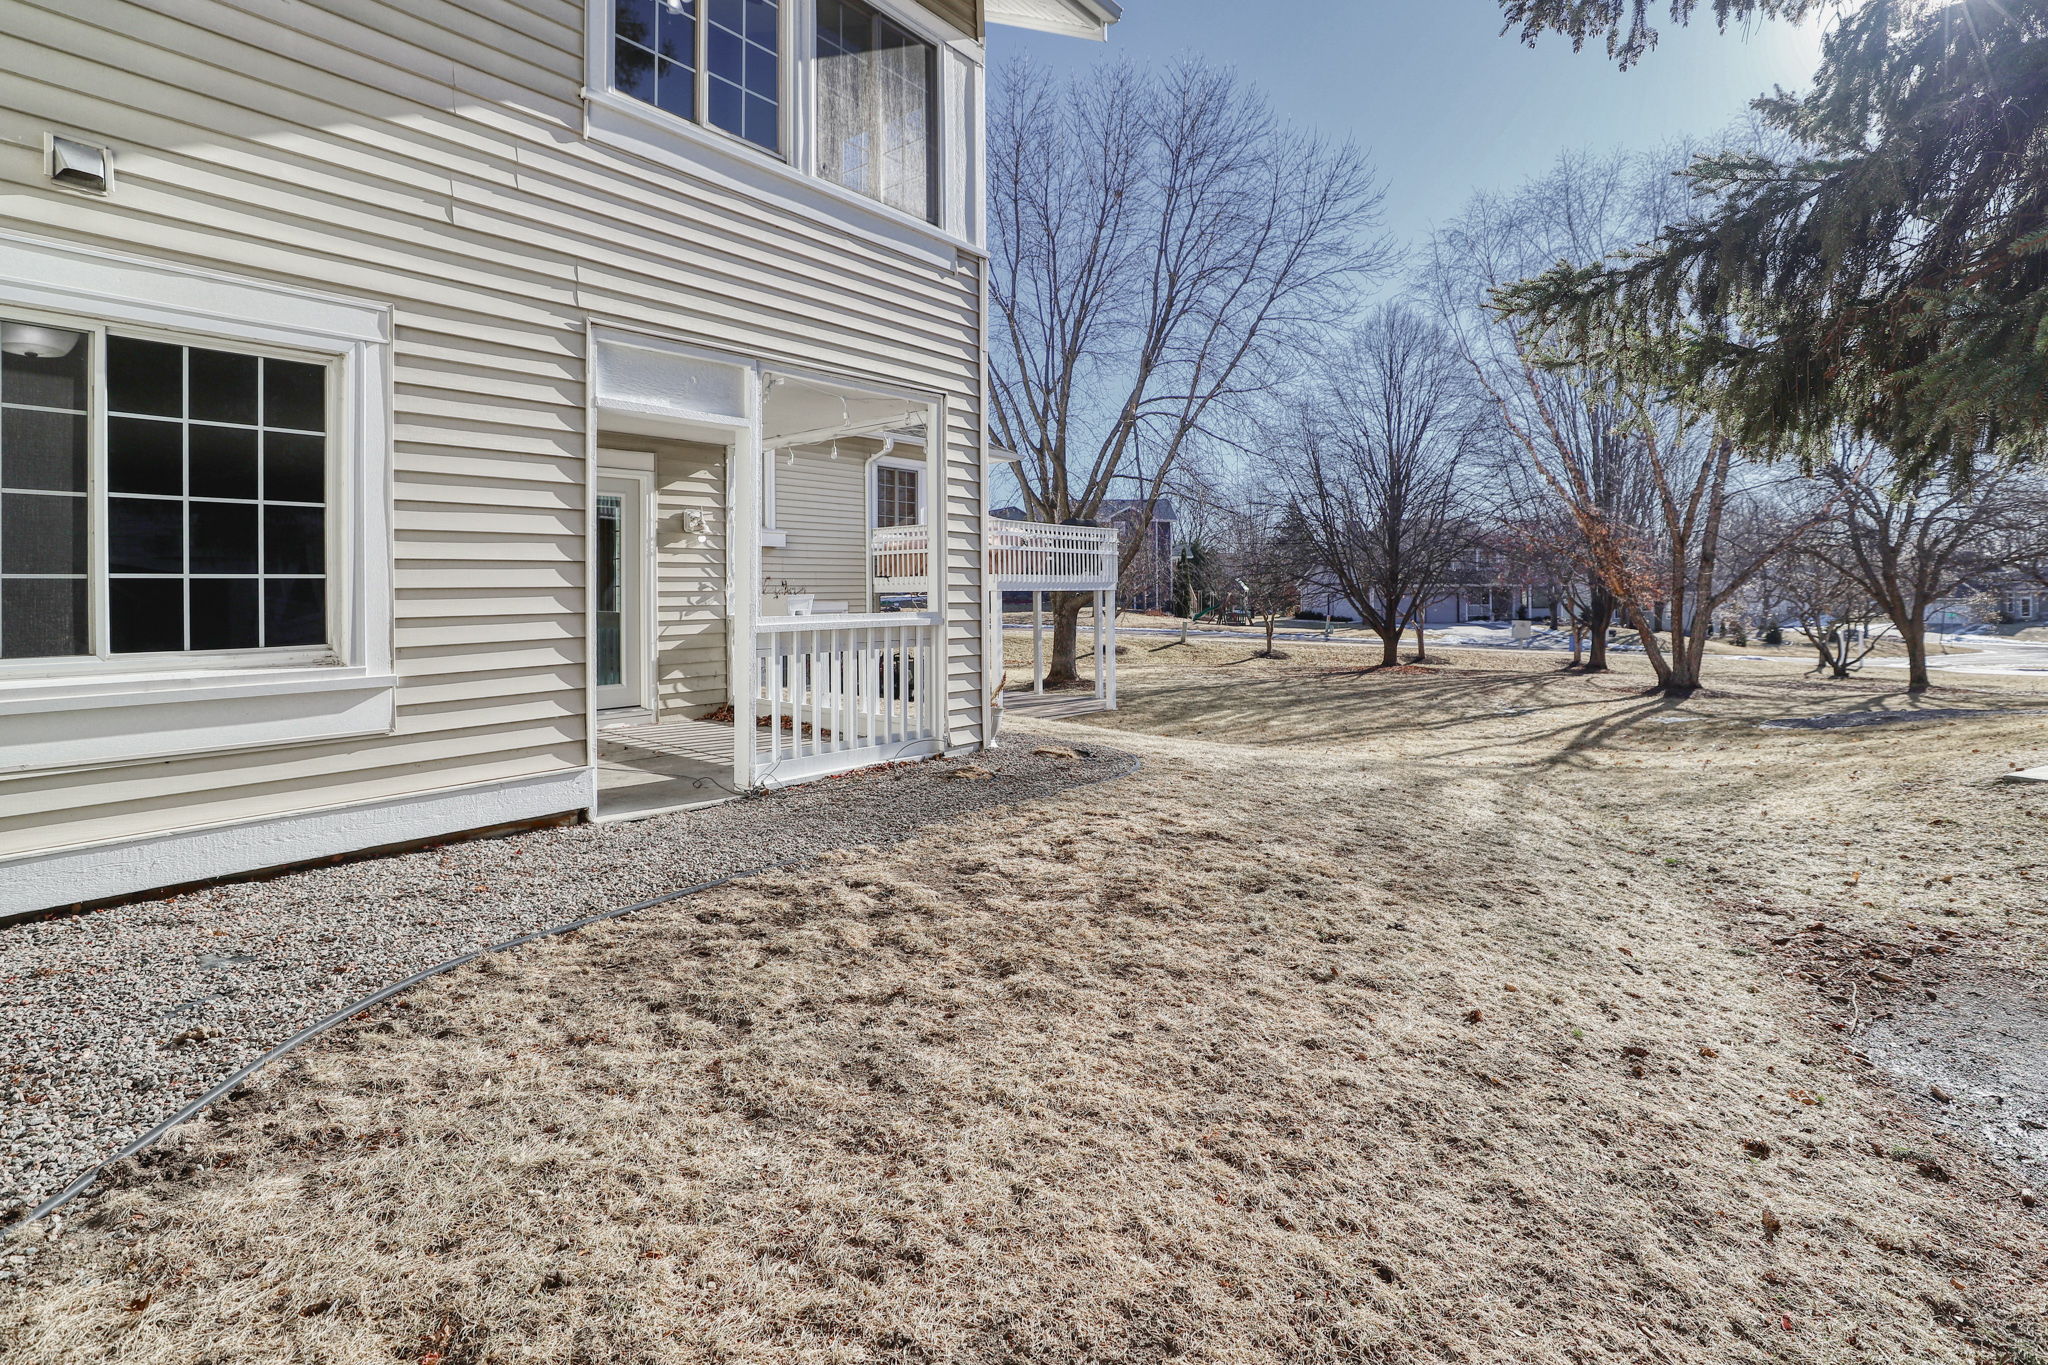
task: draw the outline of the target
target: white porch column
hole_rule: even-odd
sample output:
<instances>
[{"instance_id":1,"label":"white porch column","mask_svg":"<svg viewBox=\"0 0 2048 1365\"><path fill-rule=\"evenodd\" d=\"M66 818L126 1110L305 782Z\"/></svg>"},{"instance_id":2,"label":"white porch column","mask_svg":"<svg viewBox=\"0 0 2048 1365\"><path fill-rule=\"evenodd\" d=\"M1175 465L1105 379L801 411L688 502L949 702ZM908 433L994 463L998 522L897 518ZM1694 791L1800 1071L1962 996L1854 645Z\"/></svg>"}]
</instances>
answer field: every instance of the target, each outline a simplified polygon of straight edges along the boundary
<instances>
[{"instance_id":1,"label":"white porch column","mask_svg":"<svg viewBox=\"0 0 2048 1365\"><path fill-rule=\"evenodd\" d=\"M1105 687L1106 683L1104 649L1105 636L1104 605L1105 594L1098 591L1093 596L1092 618L1095 664L1094 695L1098 700L1106 698Z\"/></svg>"},{"instance_id":2,"label":"white porch column","mask_svg":"<svg viewBox=\"0 0 2048 1365\"><path fill-rule=\"evenodd\" d=\"M741 791L752 789L758 694L761 680L757 677L755 639L761 591L762 458L759 439L759 390L755 389L752 425L736 433L729 449L727 474L728 664L729 699L734 716L733 785Z\"/></svg>"},{"instance_id":3,"label":"white porch column","mask_svg":"<svg viewBox=\"0 0 2048 1365\"><path fill-rule=\"evenodd\" d=\"M1033 629L1033 692L1042 696L1044 689L1044 620L1042 592L1034 591L1032 595Z\"/></svg>"},{"instance_id":4,"label":"white porch column","mask_svg":"<svg viewBox=\"0 0 2048 1365\"><path fill-rule=\"evenodd\" d=\"M1108 605L1107 647L1104 660L1105 682L1104 698L1106 709L1117 710L1117 613L1116 594L1113 590L1104 595Z\"/></svg>"}]
</instances>

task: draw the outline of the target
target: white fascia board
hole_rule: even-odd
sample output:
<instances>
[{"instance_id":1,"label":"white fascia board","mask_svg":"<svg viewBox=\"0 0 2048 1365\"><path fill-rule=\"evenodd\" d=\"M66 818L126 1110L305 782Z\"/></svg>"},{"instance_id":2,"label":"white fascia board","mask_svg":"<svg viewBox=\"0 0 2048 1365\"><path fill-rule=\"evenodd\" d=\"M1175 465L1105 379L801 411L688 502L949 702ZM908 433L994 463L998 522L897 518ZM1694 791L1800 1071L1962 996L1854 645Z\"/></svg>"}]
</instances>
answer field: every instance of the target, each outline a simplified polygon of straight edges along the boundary
<instances>
[{"instance_id":1,"label":"white fascia board","mask_svg":"<svg viewBox=\"0 0 2048 1365\"><path fill-rule=\"evenodd\" d=\"M1017 27L1106 42L1109 28L1122 18L1121 6L1114 0L987 0L985 14L987 24Z\"/></svg>"},{"instance_id":2,"label":"white fascia board","mask_svg":"<svg viewBox=\"0 0 2048 1365\"><path fill-rule=\"evenodd\" d=\"M597 798L594 769L572 769L551 774L192 829L0 859L0 921L16 915L301 864L370 850L591 810Z\"/></svg>"}]
</instances>

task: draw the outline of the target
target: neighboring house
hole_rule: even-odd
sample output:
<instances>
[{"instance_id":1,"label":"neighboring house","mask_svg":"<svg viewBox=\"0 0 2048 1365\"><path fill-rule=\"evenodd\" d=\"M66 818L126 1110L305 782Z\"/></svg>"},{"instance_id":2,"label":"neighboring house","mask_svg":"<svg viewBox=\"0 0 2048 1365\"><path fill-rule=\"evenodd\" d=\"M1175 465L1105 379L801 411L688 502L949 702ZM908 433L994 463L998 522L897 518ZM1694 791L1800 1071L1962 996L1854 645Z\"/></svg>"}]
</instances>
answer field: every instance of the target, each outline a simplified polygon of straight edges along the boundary
<instances>
[{"instance_id":1,"label":"neighboring house","mask_svg":"<svg viewBox=\"0 0 2048 1365\"><path fill-rule=\"evenodd\" d=\"M1551 618L1556 608L1549 591L1512 582L1503 564L1485 556L1456 566L1444 593L1425 604L1420 614L1423 624L1430 626ZM1363 619L1358 607L1333 588L1313 588L1304 595L1304 611L1337 620L1356 621Z\"/></svg>"},{"instance_id":2,"label":"neighboring house","mask_svg":"<svg viewBox=\"0 0 2048 1365\"><path fill-rule=\"evenodd\" d=\"M9 106L0 115L0 911L3 915L464 833L680 805L710 781L736 791L989 743L1000 647L991 600L1011 570L986 535L983 26L1007 22L1101 37L1118 12L1105 0L317 0L99 0L0 9ZM1074 552L1051 579L1099 590L1106 556Z\"/></svg>"}]
</instances>

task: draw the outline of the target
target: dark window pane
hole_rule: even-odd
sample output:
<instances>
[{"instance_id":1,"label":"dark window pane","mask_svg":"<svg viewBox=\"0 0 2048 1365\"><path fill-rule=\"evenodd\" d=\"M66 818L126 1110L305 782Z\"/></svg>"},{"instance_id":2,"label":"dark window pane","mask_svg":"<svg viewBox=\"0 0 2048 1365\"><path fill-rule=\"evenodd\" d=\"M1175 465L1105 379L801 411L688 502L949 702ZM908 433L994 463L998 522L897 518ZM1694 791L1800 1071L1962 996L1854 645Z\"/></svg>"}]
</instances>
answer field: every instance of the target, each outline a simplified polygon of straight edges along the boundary
<instances>
[{"instance_id":1,"label":"dark window pane","mask_svg":"<svg viewBox=\"0 0 2048 1365\"><path fill-rule=\"evenodd\" d=\"M188 353L188 382L189 418L199 420L254 424L258 421L258 357L198 348L189 348Z\"/></svg>"},{"instance_id":2,"label":"dark window pane","mask_svg":"<svg viewBox=\"0 0 2048 1365\"><path fill-rule=\"evenodd\" d=\"M113 412L178 417L183 415L183 348L169 344L111 336L107 340L108 408Z\"/></svg>"},{"instance_id":3,"label":"dark window pane","mask_svg":"<svg viewBox=\"0 0 2048 1365\"><path fill-rule=\"evenodd\" d=\"M744 134L744 96L737 87L713 77L709 92L709 107L710 121L714 126L737 135Z\"/></svg>"},{"instance_id":4,"label":"dark window pane","mask_svg":"<svg viewBox=\"0 0 2048 1365\"><path fill-rule=\"evenodd\" d=\"M184 571L184 504L174 500L152 500L116 497L108 499L108 565L110 573L178 574Z\"/></svg>"},{"instance_id":5,"label":"dark window pane","mask_svg":"<svg viewBox=\"0 0 2048 1365\"><path fill-rule=\"evenodd\" d=\"M614 0L614 33L617 38L630 41L651 50L656 44L657 16L656 0Z\"/></svg>"},{"instance_id":6,"label":"dark window pane","mask_svg":"<svg viewBox=\"0 0 2048 1365\"><path fill-rule=\"evenodd\" d=\"M0 402L80 410L86 407L86 375L90 346L84 333L29 324L0 322ZM14 350L31 350L34 354L15 354Z\"/></svg>"},{"instance_id":7,"label":"dark window pane","mask_svg":"<svg viewBox=\"0 0 2048 1365\"><path fill-rule=\"evenodd\" d=\"M108 421L108 484L112 492L178 494L183 491L183 427L180 423L111 416Z\"/></svg>"},{"instance_id":8,"label":"dark window pane","mask_svg":"<svg viewBox=\"0 0 2048 1365\"><path fill-rule=\"evenodd\" d=\"M682 0L674 8L664 0L660 7L660 40L657 50L659 55L694 70L697 63L697 29L694 3L690 0Z\"/></svg>"},{"instance_id":9,"label":"dark window pane","mask_svg":"<svg viewBox=\"0 0 2048 1365\"><path fill-rule=\"evenodd\" d=\"M254 573L259 571L257 533L258 507L249 503L216 503L196 501L190 503L190 573Z\"/></svg>"},{"instance_id":10,"label":"dark window pane","mask_svg":"<svg viewBox=\"0 0 2048 1365\"><path fill-rule=\"evenodd\" d=\"M614 63L614 88L620 92L650 103L656 102L656 89L654 75L655 58L652 52L622 40L616 44Z\"/></svg>"},{"instance_id":11,"label":"dark window pane","mask_svg":"<svg viewBox=\"0 0 2048 1365\"><path fill-rule=\"evenodd\" d=\"M257 459L257 433L253 428L211 427L196 424L188 427L190 495L197 497L256 498L258 494Z\"/></svg>"},{"instance_id":12,"label":"dark window pane","mask_svg":"<svg viewBox=\"0 0 2048 1365\"><path fill-rule=\"evenodd\" d=\"M745 0L745 35L749 42L773 52L779 47L779 39L777 19L777 6L770 0Z\"/></svg>"},{"instance_id":13,"label":"dark window pane","mask_svg":"<svg viewBox=\"0 0 2048 1365\"><path fill-rule=\"evenodd\" d=\"M696 86L693 69L678 63L663 60L660 64L659 82L655 100L661 108L679 117L694 120L696 116Z\"/></svg>"},{"instance_id":14,"label":"dark window pane","mask_svg":"<svg viewBox=\"0 0 2048 1365\"><path fill-rule=\"evenodd\" d=\"M326 366L265 358L263 364L263 424L268 427L281 427L309 431L326 431Z\"/></svg>"},{"instance_id":15,"label":"dark window pane","mask_svg":"<svg viewBox=\"0 0 2048 1365\"><path fill-rule=\"evenodd\" d=\"M264 572L276 574L322 574L326 568L323 509L271 505L264 508Z\"/></svg>"},{"instance_id":16,"label":"dark window pane","mask_svg":"<svg viewBox=\"0 0 2048 1365\"><path fill-rule=\"evenodd\" d=\"M264 436L264 498L274 501L325 502L325 438L266 432Z\"/></svg>"},{"instance_id":17,"label":"dark window pane","mask_svg":"<svg viewBox=\"0 0 2048 1365\"><path fill-rule=\"evenodd\" d=\"M773 151L779 144L779 132L777 106L772 102L752 96L747 96L744 135L748 140Z\"/></svg>"},{"instance_id":18,"label":"dark window pane","mask_svg":"<svg viewBox=\"0 0 2048 1365\"><path fill-rule=\"evenodd\" d=\"M85 654L90 647L87 626L87 585L83 579L11 579L0 582L0 658L47 658Z\"/></svg>"},{"instance_id":19,"label":"dark window pane","mask_svg":"<svg viewBox=\"0 0 2048 1365\"><path fill-rule=\"evenodd\" d=\"M83 491L86 486L87 428L85 415L8 408L0 411L0 485L13 488Z\"/></svg>"},{"instance_id":20,"label":"dark window pane","mask_svg":"<svg viewBox=\"0 0 2048 1365\"><path fill-rule=\"evenodd\" d=\"M260 644L260 581L252 578L222 579L196 578L189 583L191 632L190 647L195 650L257 648Z\"/></svg>"},{"instance_id":21,"label":"dark window pane","mask_svg":"<svg viewBox=\"0 0 2048 1365\"><path fill-rule=\"evenodd\" d=\"M729 29L714 25L708 33L706 67L714 76L737 84L742 80L745 58L745 45L739 34Z\"/></svg>"},{"instance_id":22,"label":"dark window pane","mask_svg":"<svg viewBox=\"0 0 2048 1365\"><path fill-rule=\"evenodd\" d=\"M111 648L118 653L176 651L185 649L184 628L185 621L184 582L179 579L114 579L108 583Z\"/></svg>"},{"instance_id":23,"label":"dark window pane","mask_svg":"<svg viewBox=\"0 0 2048 1365\"><path fill-rule=\"evenodd\" d=\"M774 57L757 49L749 49L746 76L746 87L750 93L773 103L779 92L779 71Z\"/></svg>"},{"instance_id":24,"label":"dark window pane","mask_svg":"<svg viewBox=\"0 0 2048 1365\"><path fill-rule=\"evenodd\" d=\"M0 572L15 574L78 574L86 572L87 500L82 496L52 494L0 493Z\"/></svg>"},{"instance_id":25,"label":"dark window pane","mask_svg":"<svg viewBox=\"0 0 2048 1365\"><path fill-rule=\"evenodd\" d=\"M265 645L270 647L320 645L327 642L326 633L324 582L316 579L265 579L264 584L265 618Z\"/></svg>"}]
</instances>

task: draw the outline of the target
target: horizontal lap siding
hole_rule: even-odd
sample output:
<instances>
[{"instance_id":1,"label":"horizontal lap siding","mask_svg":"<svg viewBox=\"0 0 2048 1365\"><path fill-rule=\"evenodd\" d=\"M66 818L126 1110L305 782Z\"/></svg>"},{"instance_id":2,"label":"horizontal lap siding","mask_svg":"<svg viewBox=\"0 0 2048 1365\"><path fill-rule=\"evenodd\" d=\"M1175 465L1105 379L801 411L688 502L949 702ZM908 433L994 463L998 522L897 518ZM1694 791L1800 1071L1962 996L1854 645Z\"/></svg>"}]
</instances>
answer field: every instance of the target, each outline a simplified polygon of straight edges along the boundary
<instances>
[{"instance_id":1,"label":"horizontal lap siding","mask_svg":"<svg viewBox=\"0 0 2048 1365\"><path fill-rule=\"evenodd\" d=\"M841 441L839 458L832 458L830 446L798 449L792 462L787 453L779 454L775 475L776 527L787 534L786 546L764 548L762 555L764 593L777 591L778 581L787 581L795 592L812 594L822 602L845 602L852 613L871 610L867 564L867 456L879 447L875 441Z\"/></svg>"},{"instance_id":2,"label":"horizontal lap siding","mask_svg":"<svg viewBox=\"0 0 2048 1365\"><path fill-rule=\"evenodd\" d=\"M581 134L582 4L566 0L169 0L15 1L0 9L0 222L30 232L388 303L395 316L392 501L399 729L392 737L0 780L0 855L575 769L585 765L586 325L639 327L737 353L945 397L953 426L947 525L975 537L977 281L973 274L586 141ZM42 178L40 139L50 129L103 139L117 149L118 191L104 200L53 191ZM968 707L980 609L961 578L952 593L954 739L979 737ZM665 662L702 649L664 635ZM962 543L953 557L977 575L978 544ZM695 702L697 694L664 685L664 700Z\"/></svg>"},{"instance_id":3,"label":"horizontal lap siding","mask_svg":"<svg viewBox=\"0 0 2048 1365\"><path fill-rule=\"evenodd\" d=\"M685 443L663 443L655 447L656 503L659 524L656 537L656 603L657 617L656 708L659 721L698 717L728 701L728 621L725 586L727 532L725 467L727 451L722 447ZM706 532L696 537L682 530L683 515L691 510L705 514Z\"/></svg>"}]
</instances>

